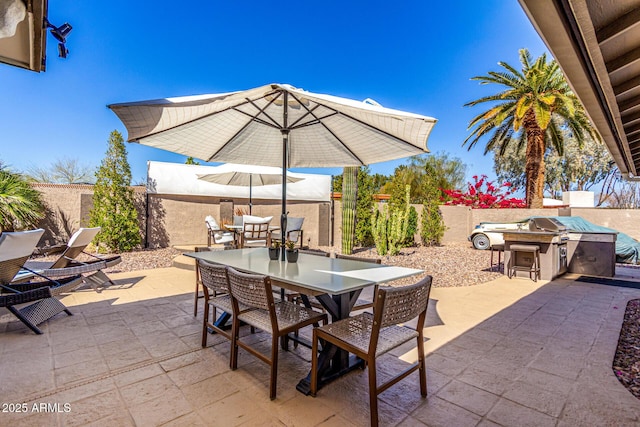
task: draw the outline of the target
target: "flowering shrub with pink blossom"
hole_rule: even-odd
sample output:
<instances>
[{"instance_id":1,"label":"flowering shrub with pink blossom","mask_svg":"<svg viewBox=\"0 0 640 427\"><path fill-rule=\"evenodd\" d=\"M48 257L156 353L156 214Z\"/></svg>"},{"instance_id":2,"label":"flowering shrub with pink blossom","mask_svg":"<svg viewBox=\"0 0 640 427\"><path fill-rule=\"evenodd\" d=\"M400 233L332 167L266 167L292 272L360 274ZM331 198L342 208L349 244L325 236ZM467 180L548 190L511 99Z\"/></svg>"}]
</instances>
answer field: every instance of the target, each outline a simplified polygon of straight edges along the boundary
<instances>
[{"instance_id":1,"label":"flowering shrub with pink blossom","mask_svg":"<svg viewBox=\"0 0 640 427\"><path fill-rule=\"evenodd\" d=\"M526 204L524 200L513 197L509 197L516 191L508 181L497 187L495 187L492 181L488 181L486 174L479 177L476 174L473 178L475 182L467 184L468 188L466 194L459 190L442 190L445 195L442 199L445 205L461 205L468 206L475 209L500 208L525 208Z\"/></svg>"}]
</instances>

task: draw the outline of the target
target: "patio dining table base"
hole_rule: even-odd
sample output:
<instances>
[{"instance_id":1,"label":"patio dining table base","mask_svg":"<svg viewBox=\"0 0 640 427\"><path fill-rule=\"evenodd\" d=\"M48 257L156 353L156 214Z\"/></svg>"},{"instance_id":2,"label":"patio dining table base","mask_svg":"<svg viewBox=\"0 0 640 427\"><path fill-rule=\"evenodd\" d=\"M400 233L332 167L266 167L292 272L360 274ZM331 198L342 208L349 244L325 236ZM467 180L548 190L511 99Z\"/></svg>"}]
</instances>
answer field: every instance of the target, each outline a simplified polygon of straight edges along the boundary
<instances>
[{"instance_id":1,"label":"patio dining table base","mask_svg":"<svg viewBox=\"0 0 640 427\"><path fill-rule=\"evenodd\" d=\"M347 364L337 369L327 369L318 379L318 389L322 388L323 386L356 369L365 369L364 360L354 355L349 355ZM309 373L306 377L300 380L296 387L297 390L305 395L310 395L311 373ZM320 365L328 363L336 352L337 347L331 346L327 353L321 352L318 361Z\"/></svg>"}]
</instances>

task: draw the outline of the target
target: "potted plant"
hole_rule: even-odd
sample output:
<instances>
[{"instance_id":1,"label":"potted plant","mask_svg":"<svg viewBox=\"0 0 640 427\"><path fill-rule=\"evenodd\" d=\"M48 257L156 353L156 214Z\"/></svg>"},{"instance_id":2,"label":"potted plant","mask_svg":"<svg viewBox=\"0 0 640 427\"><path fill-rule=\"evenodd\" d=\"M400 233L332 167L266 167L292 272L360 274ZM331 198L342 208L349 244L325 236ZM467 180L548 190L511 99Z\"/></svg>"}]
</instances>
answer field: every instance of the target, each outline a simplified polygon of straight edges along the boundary
<instances>
[{"instance_id":1,"label":"potted plant","mask_svg":"<svg viewBox=\"0 0 640 427\"><path fill-rule=\"evenodd\" d=\"M270 260L278 260L280 255L280 241L276 240L272 240L272 246L268 248L269 252L269 256Z\"/></svg>"},{"instance_id":2,"label":"potted plant","mask_svg":"<svg viewBox=\"0 0 640 427\"><path fill-rule=\"evenodd\" d=\"M292 262L293 263L297 262L298 256L298 251L295 247L295 241L288 240L285 242L286 252L286 257L288 262Z\"/></svg>"}]
</instances>

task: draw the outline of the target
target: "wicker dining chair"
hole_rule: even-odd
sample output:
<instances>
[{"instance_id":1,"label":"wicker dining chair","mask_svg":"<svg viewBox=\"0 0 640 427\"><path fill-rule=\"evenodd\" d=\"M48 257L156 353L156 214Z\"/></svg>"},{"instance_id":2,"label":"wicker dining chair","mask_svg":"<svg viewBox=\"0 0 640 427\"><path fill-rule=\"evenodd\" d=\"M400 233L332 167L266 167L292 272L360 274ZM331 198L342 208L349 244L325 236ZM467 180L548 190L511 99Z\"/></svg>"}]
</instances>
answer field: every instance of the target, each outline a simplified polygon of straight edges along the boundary
<instances>
[{"instance_id":1,"label":"wicker dining chair","mask_svg":"<svg viewBox=\"0 0 640 427\"><path fill-rule=\"evenodd\" d=\"M231 298L228 291L228 283L226 266L213 264L203 260L197 260L197 267L198 275L204 291L203 293L205 302L204 307L202 338L202 347L206 347L208 334L210 329L231 341L231 333L226 331L222 326L218 327L215 323L217 316L217 308L227 313L232 313L232 305Z\"/></svg>"},{"instance_id":2,"label":"wicker dining chair","mask_svg":"<svg viewBox=\"0 0 640 427\"><path fill-rule=\"evenodd\" d=\"M356 260L357 261L379 264L383 261L379 258L369 258L361 257L350 255L345 255L336 253L335 256L338 259ZM353 311L363 310L374 307L374 301L369 301L362 299L358 299L351 310ZM374 300L378 289L378 285L375 285L373 294Z\"/></svg>"},{"instance_id":3,"label":"wicker dining chair","mask_svg":"<svg viewBox=\"0 0 640 427\"><path fill-rule=\"evenodd\" d=\"M266 276L242 273L228 266L229 291L232 297L233 313L231 355L231 370L237 369L238 347L241 347L270 366L270 396L271 400L275 399L277 386L278 348L279 339L287 340L287 335L309 325L322 322L325 326L327 322L327 315L295 304L285 300L275 302L272 291L270 278ZM239 337L240 321L252 326L272 335L270 357L251 347L248 342L241 341ZM241 305L256 309L243 311Z\"/></svg>"},{"instance_id":4,"label":"wicker dining chair","mask_svg":"<svg viewBox=\"0 0 640 427\"><path fill-rule=\"evenodd\" d=\"M375 305L373 314L367 312L320 327L313 330L311 393L314 397L318 389L318 341L322 340L348 351L363 359L368 367L371 426L378 426L378 417L377 396L416 370L419 370L421 396L427 397L427 389L423 331L432 280L430 275L414 284L402 287L380 287L377 292ZM417 339L418 361L407 369L380 385L377 384L376 363L377 357L413 339ZM418 317L416 328L400 327L399 324L407 322Z\"/></svg>"}]
</instances>

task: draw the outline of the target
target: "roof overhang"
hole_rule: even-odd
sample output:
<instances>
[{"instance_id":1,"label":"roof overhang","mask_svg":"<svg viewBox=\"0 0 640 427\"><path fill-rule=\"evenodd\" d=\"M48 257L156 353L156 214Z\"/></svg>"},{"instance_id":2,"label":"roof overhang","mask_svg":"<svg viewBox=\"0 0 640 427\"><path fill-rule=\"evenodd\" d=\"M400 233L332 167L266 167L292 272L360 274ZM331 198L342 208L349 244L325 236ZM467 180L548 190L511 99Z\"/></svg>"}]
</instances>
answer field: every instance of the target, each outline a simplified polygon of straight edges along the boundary
<instances>
[{"instance_id":1,"label":"roof overhang","mask_svg":"<svg viewBox=\"0 0 640 427\"><path fill-rule=\"evenodd\" d=\"M0 0L4 2L21 1L26 7L26 14L23 19L19 22L15 28L15 32L12 36L4 37L0 37L0 62L38 72L45 71L46 33L46 28L44 24L44 20L47 15L48 0Z\"/></svg>"},{"instance_id":2,"label":"roof overhang","mask_svg":"<svg viewBox=\"0 0 640 427\"><path fill-rule=\"evenodd\" d=\"M592 122L597 129L623 175L630 178L639 178L640 168L640 0L518 0L539 34L561 67L570 85L583 104Z\"/></svg>"}]
</instances>

